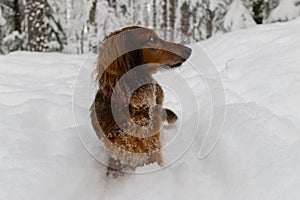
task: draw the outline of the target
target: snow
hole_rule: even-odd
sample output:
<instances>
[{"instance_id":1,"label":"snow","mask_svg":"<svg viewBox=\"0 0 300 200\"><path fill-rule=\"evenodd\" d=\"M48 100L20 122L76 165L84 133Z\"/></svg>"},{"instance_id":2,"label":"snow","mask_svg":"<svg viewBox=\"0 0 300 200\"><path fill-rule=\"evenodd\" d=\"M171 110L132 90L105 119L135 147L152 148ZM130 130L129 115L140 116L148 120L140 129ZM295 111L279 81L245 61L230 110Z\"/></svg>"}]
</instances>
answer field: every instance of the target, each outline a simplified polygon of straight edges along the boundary
<instances>
[{"instance_id":1,"label":"snow","mask_svg":"<svg viewBox=\"0 0 300 200\"><path fill-rule=\"evenodd\" d=\"M218 5L219 4L224 2L221 0L211 0L210 3L209 7L210 7L211 10L214 10Z\"/></svg>"},{"instance_id":2,"label":"snow","mask_svg":"<svg viewBox=\"0 0 300 200\"><path fill-rule=\"evenodd\" d=\"M194 51L188 63L176 70L158 73L155 77L165 84L174 83L177 94L172 96L170 91L165 91L165 106L180 114L179 100L183 109L180 115L183 127L172 128L165 131L164 140L168 144L175 136L176 129L180 130L176 137L181 138L183 144L179 143L175 147L170 145L172 150L182 150L184 146L190 142L191 132L188 128L196 123L196 118L200 119L199 134L191 147L177 162L161 170L150 173L143 173L157 168L156 164L137 168L138 174L128 174L117 179L105 178L105 167L94 159L82 145L90 134L87 115L93 93L90 72L95 61L95 55L69 55L54 53L42 53L14 52L0 58L0 199L20 200L49 199L161 199L165 200L196 199L212 200L241 199L272 199L276 200L287 199L297 199L300 195L300 109L299 105L300 95L300 57L300 18L293 21L253 27L212 38L204 42L191 45ZM206 130L211 111L210 99L203 81L189 63L203 66L202 54L198 50L201 44L216 65L223 82L226 98L226 119L222 135L214 150L204 159L198 158L202 135ZM174 77L179 74L193 89L195 98L190 98L188 91L182 89ZM201 113L195 112L193 99L197 101ZM82 137L80 141L75 129L76 125ZM103 149L99 148L89 151L94 153ZM76 124L73 120L72 106L74 110ZM74 87L74 100L72 105L72 96ZM171 151L164 156L172 156Z\"/></svg>"},{"instance_id":3,"label":"snow","mask_svg":"<svg viewBox=\"0 0 300 200\"><path fill-rule=\"evenodd\" d=\"M17 41L23 38L24 36L17 31L13 31L12 33L6 36L5 37L3 40L4 43L12 42Z\"/></svg>"}]
</instances>

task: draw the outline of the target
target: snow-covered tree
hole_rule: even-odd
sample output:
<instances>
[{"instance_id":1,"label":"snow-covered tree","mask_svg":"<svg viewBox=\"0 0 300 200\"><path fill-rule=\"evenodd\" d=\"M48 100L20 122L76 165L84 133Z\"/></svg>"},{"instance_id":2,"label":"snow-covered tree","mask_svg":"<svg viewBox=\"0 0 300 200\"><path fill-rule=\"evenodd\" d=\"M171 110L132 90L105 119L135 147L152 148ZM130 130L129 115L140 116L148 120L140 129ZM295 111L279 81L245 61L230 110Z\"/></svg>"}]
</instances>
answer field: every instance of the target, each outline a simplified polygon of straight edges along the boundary
<instances>
[{"instance_id":1,"label":"snow-covered tree","mask_svg":"<svg viewBox=\"0 0 300 200\"><path fill-rule=\"evenodd\" d=\"M225 30L224 25L224 18L228 9L229 4L230 3L226 1L222 1L220 2L213 2L216 4L210 4L210 11L211 9L213 13L212 26L212 35L216 35L221 34L227 31Z\"/></svg>"},{"instance_id":2,"label":"snow-covered tree","mask_svg":"<svg viewBox=\"0 0 300 200\"><path fill-rule=\"evenodd\" d=\"M19 50L23 49L26 44L25 37L24 28L25 30L24 23L24 18L25 14L24 10L24 6L20 0L8 0L0 4L2 14L1 15L5 23L4 22L0 28L0 51L3 53L7 53L11 51Z\"/></svg>"},{"instance_id":3,"label":"snow-covered tree","mask_svg":"<svg viewBox=\"0 0 300 200\"><path fill-rule=\"evenodd\" d=\"M65 52L70 53L83 53L87 52L88 44L88 25L87 25L89 18L89 14L91 9L93 5L93 1L91 0L86 1L83 5L81 1L73 0L68 0L65 5L66 15L66 24L64 28L65 32L68 37L67 38L67 48L64 49Z\"/></svg>"},{"instance_id":4,"label":"snow-covered tree","mask_svg":"<svg viewBox=\"0 0 300 200\"><path fill-rule=\"evenodd\" d=\"M161 31L159 34L168 40L179 42L200 41L217 34L252 26L256 24L290 20L300 15L299 14L300 0L4 0L0 1L0 53L7 53L11 51L29 49L37 51L57 51L69 53L87 53L100 43L103 38L112 32L125 26L134 25L153 27Z\"/></svg>"},{"instance_id":5,"label":"snow-covered tree","mask_svg":"<svg viewBox=\"0 0 300 200\"><path fill-rule=\"evenodd\" d=\"M28 37L28 50L33 51L46 51L47 49L47 42L48 42L45 34L46 32L46 26L44 20L44 13L46 4L46 0L26 0L26 11L28 27L27 29Z\"/></svg>"},{"instance_id":6,"label":"snow-covered tree","mask_svg":"<svg viewBox=\"0 0 300 200\"><path fill-rule=\"evenodd\" d=\"M241 29L253 26L256 24L254 20L251 15L250 11L245 7L241 1L242 0L234 0L230 6L229 9L226 14L224 20L224 26L225 30L230 31Z\"/></svg>"},{"instance_id":7,"label":"snow-covered tree","mask_svg":"<svg viewBox=\"0 0 300 200\"><path fill-rule=\"evenodd\" d=\"M186 41L190 35L190 27L191 20L190 22L191 13L189 12L190 10L190 2L187 0L183 2L180 8L180 13L181 17L180 24L180 33L182 34L181 37L181 41Z\"/></svg>"},{"instance_id":8,"label":"snow-covered tree","mask_svg":"<svg viewBox=\"0 0 300 200\"><path fill-rule=\"evenodd\" d=\"M157 5L157 0L152 0L152 5L153 15L152 19L153 21L152 25L155 29L157 26L157 10L156 3Z\"/></svg>"},{"instance_id":9,"label":"snow-covered tree","mask_svg":"<svg viewBox=\"0 0 300 200\"><path fill-rule=\"evenodd\" d=\"M0 3L0 26L1 26L5 25L6 21L2 14L2 7Z\"/></svg>"},{"instance_id":10,"label":"snow-covered tree","mask_svg":"<svg viewBox=\"0 0 300 200\"><path fill-rule=\"evenodd\" d=\"M168 19L169 23L169 27L171 30L169 38L169 39L173 41L174 39L174 32L172 30L175 30L175 24L177 16L176 15L177 5L177 1L175 0L169 0L170 5L169 6L169 17L168 15L169 21Z\"/></svg>"},{"instance_id":11,"label":"snow-covered tree","mask_svg":"<svg viewBox=\"0 0 300 200\"><path fill-rule=\"evenodd\" d=\"M167 0L162 0L161 11L162 12L161 16L161 20L160 25L161 29L163 29L164 33L164 38L167 38L167 30L166 32L167 26L167 9L168 5L167 2L168 4Z\"/></svg>"},{"instance_id":12,"label":"snow-covered tree","mask_svg":"<svg viewBox=\"0 0 300 200\"><path fill-rule=\"evenodd\" d=\"M264 15L264 8L265 10L264 6L265 6L264 0L255 0L253 1L252 12L253 18L257 24L261 24L263 23Z\"/></svg>"},{"instance_id":13,"label":"snow-covered tree","mask_svg":"<svg viewBox=\"0 0 300 200\"><path fill-rule=\"evenodd\" d=\"M265 20L269 23L274 22L278 22L287 21L295 18L300 15L300 5L299 1L293 0L280 0L278 6L273 10L271 12L267 20Z\"/></svg>"},{"instance_id":14,"label":"snow-covered tree","mask_svg":"<svg viewBox=\"0 0 300 200\"><path fill-rule=\"evenodd\" d=\"M210 10L209 5L209 1L204 0L200 1L192 2L191 7L192 5L192 10L191 15L192 13L192 28L191 35L195 41L199 41L211 37L212 33L212 26L213 12Z\"/></svg>"},{"instance_id":15,"label":"snow-covered tree","mask_svg":"<svg viewBox=\"0 0 300 200\"><path fill-rule=\"evenodd\" d=\"M276 7L277 7L278 3L279 0L242 0L242 1L245 6L250 12L253 18L257 24L261 24L265 23L270 14L271 11Z\"/></svg>"},{"instance_id":16,"label":"snow-covered tree","mask_svg":"<svg viewBox=\"0 0 300 200\"><path fill-rule=\"evenodd\" d=\"M46 32L48 51L57 51L61 52L63 50L67 43L66 42L66 37L67 37L64 31L63 25L65 25L63 14L64 14L63 7L61 0L47 0L45 3L44 20L46 27Z\"/></svg>"},{"instance_id":17,"label":"snow-covered tree","mask_svg":"<svg viewBox=\"0 0 300 200\"><path fill-rule=\"evenodd\" d=\"M100 40L101 40L106 36L115 30L118 29L127 24L130 24L126 21L128 20L128 15L131 15L133 11L131 9L131 13L128 8L125 13L120 16L120 18L117 17L116 11L114 7L110 7L108 3L105 1L101 1L97 4L97 8L98 12L96 14L97 28L98 26L99 31L96 37ZM124 19L127 23L122 23L123 21ZM119 19L122 17L122 20ZM104 11L102 12L99 11Z\"/></svg>"},{"instance_id":18,"label":"snow-covered tree","mask_svg":"<svg viewBox=\"0 0 300 200\"><path fill-rule=\"evenodd\" d=\"M0 30L1 30L3 29L1 27L5 25L6 21L2 14L2 8L0 3ZM2 30L0 33L0 43L1 47L3 44L2 43L3 39L3 35ZM0 53L3 53L3 51L0 47Z\"/></svg>"}]
</instances>

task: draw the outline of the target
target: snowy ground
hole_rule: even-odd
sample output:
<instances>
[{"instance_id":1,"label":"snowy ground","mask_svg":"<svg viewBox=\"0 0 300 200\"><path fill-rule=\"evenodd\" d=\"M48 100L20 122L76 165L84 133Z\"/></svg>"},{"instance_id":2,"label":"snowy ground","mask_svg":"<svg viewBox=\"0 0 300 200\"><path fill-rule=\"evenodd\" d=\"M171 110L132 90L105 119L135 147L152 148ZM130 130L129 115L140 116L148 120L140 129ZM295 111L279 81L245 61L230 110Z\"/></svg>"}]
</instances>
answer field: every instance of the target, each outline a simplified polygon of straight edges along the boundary
<instances>
[{"instance_id":1,"label":"snowy ground","mask_svg":"<svg viewBox=\"0 0 300 200\"><path fill-rule=\"evenodd\" d=\"M213 152L206 158L201 160L197 158L201 141L197 139L187 153L173 165L157 172L142 174L132 174L116 179L105 179L105 167L94 159L84 148L74 128L72 105L73 84L80 65L87 56L77 56L52 53L46 54L22 52L16 52L0 58L0 200L71 199L108 200L123 199L147 199L178 200L184 199L221 200L244 199L279 200L298 199L300 195L300 68L300 18L291 22L254 27L250 29L239 31L216 37L201 43L217 66L222 77L226 95L226 120L222 137ZM193 74L191 68L187 64L180 69L180 73L189 80L197 96L201 98L198 104L203 112L200 116L200 133L205 126L210 107L207 102L207 93L203 89L198 74ZM89 108L85 98L74 101L74 109L78 113L86 113ZM177 111L176 103L172 102L173 98L166 92L166 105ZM199 55L194 51L190 61L200 65ZM86 120L79 117L77 121L79 127ZM158 74L158 79L165 77L164 73ZM193 50L198 49L194 43ZM84 83L81 89L85 89Z\"/></svg>"}]
</instances>

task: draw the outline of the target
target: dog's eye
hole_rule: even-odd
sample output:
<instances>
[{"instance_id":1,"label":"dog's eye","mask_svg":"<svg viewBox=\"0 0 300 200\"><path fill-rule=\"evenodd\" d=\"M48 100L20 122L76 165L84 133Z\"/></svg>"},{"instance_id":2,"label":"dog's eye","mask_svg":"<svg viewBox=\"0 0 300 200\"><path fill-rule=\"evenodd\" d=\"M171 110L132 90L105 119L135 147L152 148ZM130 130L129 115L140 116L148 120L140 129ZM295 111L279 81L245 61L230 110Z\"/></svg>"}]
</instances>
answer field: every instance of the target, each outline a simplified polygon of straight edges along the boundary
<instances>
[{"instance_id":1,"label":"dog's eye","mask_svg":"<svg viewBox=\"0 0 300 200\"><path fill-rule=\"evenodd\" d=\"M151 42L155 42L156 40L152 35L149 40Z\"/></svg>"}]
</instances>

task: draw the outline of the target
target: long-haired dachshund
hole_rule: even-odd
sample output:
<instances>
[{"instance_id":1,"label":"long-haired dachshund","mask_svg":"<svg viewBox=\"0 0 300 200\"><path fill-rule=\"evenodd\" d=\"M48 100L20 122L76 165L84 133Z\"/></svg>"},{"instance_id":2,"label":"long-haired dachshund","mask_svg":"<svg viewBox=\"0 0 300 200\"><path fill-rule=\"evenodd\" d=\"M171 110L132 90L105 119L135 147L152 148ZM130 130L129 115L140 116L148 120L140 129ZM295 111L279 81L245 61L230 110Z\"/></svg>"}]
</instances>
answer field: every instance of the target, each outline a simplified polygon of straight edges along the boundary
<instances>
[{"instance_id":1,"label":"long-haired dachshund","mask_svg":"<svg viewBox=\"0 0 300 200\"><path fill-rule=\"evenodd\" d=\"M163 162L161 151L160 132L162 124L165 121L171 124L175 122L177 118L176 114L170 110L162 108L163 98L163 91L161 87L151 76L160 69L169 67L174 68L180 66L191 55L191 49L183 45L169 42L163 40L151 29L135 26L131 26L112 33L104 39L99 53L97 66L94 72L99 88L93 104L91 108L91 113L92 125L99 139L103 141L110 157L109 162L108 174L114 170L119 172L126 167L134 168L147 164L156 162L161 166Z\"/></svg>"}]
</instances>

